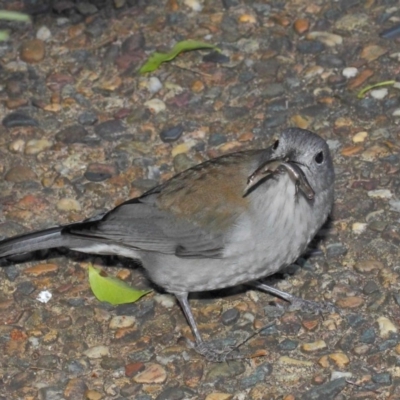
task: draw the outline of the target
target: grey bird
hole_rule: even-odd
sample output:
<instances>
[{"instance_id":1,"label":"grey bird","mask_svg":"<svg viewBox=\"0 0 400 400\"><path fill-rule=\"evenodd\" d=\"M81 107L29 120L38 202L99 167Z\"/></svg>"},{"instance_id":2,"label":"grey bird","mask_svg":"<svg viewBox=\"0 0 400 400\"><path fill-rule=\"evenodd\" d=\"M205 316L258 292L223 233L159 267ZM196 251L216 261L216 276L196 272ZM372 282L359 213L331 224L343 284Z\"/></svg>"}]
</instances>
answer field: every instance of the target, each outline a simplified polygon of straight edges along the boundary
<instances>
[{"instance_id":1,"label":"grey bird","mask_svg":"<svg viewBox=\"0 0 400 400\"><path fill-rule=\"evenodd\" d=\"M327 143L317 134L299 128L291 128L283 131L279 138L267 149L236 152L210 160L182 172L139 197L127 201L107 213L82 222L48 229L7 239L0 242L0 258L43 249L62 247L86 253L123 256L140 261L153 282L177 297L197 342L192 346L210 361L222 361L230 358L230 349L218 350L202 339L188 301L188 294L235 286L241 284L248 284L306 308L313 308L314 303L305 301L257 281L278 272L295 261L305 250L330 213L334 196L334 168Z\"/></svg>"}]
</instances>

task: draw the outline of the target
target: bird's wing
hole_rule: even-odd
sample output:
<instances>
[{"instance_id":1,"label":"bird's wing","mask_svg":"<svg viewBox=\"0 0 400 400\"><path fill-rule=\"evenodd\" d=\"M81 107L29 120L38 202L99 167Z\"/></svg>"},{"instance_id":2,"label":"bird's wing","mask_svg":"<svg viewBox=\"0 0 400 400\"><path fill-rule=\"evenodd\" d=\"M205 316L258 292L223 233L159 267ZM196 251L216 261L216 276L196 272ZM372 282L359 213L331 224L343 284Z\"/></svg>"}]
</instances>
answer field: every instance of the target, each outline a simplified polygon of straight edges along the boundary
<instances>
[{"instance_id":1,"label":"bird's wing","mask_svg":"<svg viewBox=\"0 0 400 400\"><path fill-rule=\"evenodd\" d=\"M111 242L140 250L174 254L180 257L203 258L220 258L223 254L225 237L247 205L247 199L242 197L242 192L246 182L248 171L253 167L243 168L243 163L253 164L254 154L259 153L250 151L224 157L217 163L213 160L186 171L146 193L139 198L128 201L106 214L101 220L76 225L67 233L77 236ZM233 168L222 168L225 162L233 163Z\"/></svg>"}]
</instances>

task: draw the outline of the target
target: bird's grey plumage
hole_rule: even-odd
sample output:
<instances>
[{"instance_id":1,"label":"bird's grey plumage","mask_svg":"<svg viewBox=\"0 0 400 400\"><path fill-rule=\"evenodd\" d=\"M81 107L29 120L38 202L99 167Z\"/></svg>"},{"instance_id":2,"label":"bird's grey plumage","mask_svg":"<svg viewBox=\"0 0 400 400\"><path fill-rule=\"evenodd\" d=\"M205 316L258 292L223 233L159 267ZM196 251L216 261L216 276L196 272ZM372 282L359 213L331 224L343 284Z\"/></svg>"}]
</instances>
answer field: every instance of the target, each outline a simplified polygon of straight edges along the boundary
<instances>
[{"instance_id":1,"label":"bird's grey plumage","mask_svg":"<svg viewBox=\"0 0 400 400\"><path fill-rule=\"evenodd\" d=\"M296 260L325 221L332 207L334 176L332 161L326 141L309 131L293 128L284 131L274 145L268 149L239 152L213 159L181 173L138 198L129 200L103 216L82 222L8 239L0 243L0 258L45 248L64 247L88 253L121 255L140 260L154 282L178 297L198 341L202 342L187 302L187 293L221 288L251 281L273 274ZM301 170L301 177L315 194L312 199L306 197L292 180L299 174L278 173L256 182L249 192L243 195L249 178L260 166L274 160L281 160L294 165L296 171Z\"/></svg>"}]
</instances>

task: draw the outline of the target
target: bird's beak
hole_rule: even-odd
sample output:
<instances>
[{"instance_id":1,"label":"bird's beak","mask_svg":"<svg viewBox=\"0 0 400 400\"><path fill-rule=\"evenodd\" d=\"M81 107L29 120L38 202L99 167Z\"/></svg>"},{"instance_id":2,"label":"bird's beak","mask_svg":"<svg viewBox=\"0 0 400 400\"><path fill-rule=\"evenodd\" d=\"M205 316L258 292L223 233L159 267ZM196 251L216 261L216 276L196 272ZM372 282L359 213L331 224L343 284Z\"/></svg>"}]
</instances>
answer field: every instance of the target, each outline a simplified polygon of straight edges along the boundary
<instances>
[{"instance_id":1,"label":"bird's beak","mask_svg":"<svg viewBox=\"0 0 400 400\"><path fill-rule=\"evenodd\" d=\"M298 164L287 160L270 160L258 167L248 178L247 184L244 190L243 196L247 195L251 189L255 187L261 180L267 179L281 173L287 173L294 184L296 189L296 193L300 190L304 194L307 199L311 200L315 197L315 192L309 183L304 173Z\"/></svg>"}]
</instances>

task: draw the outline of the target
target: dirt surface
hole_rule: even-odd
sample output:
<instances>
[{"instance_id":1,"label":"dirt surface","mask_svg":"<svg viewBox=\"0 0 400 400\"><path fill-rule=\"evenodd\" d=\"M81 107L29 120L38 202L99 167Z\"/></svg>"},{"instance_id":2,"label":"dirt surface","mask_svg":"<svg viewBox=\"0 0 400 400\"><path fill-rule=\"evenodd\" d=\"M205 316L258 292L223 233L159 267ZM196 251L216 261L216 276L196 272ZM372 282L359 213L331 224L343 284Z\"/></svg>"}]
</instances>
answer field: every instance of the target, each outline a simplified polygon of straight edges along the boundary
<instances>
[{"instance_id":1,"label":"dirt surface","mask_svg":"<svg viewBox=\"0 0 400 400\"><path fill-rule=\"evenodd\" d=\"M146 1L142 0L29 2L3 1L3 8L23 10L33 15L33 24L1 22L10 32L10 40L0 43L0 118L0 234L2 238L32 230L80 220L107 210L202 160L236 150L265 147L287 126L296 126L317 132L328 141L333 154L337 178L335 207L330 220L319 236L313 251L272 282L277 288L310 300L334 302L341 313L321 316L290 310L284 302L257 291L240 288L196 297L190 302L204 337L232 343L255 333L263 326L268 326L240 347L242 353L261 357L218 364L208 363L187 346L184 339L193 337L175 298L156 290L134 304L114 307L97 301L88 287L87 268L91 262L139 288L151 287L141 270L124 260L52 251L22 258L0 270L0 395L2 399L205 399L209 400L248 399L400 399L400 258L400 163L400 91L391 85L379 87L358 99L357 92L368 84L396 80L400 72L400 36L380 33L400 23L400 8L397 0L290 1L192 0ZM168 51L177 42L188 38L216 44L222 52L208 50L185 53L146 76L137 71L153 51ZM46 304L37 298L44 290L53 295Z\"/></svg>"}]
</instances>

